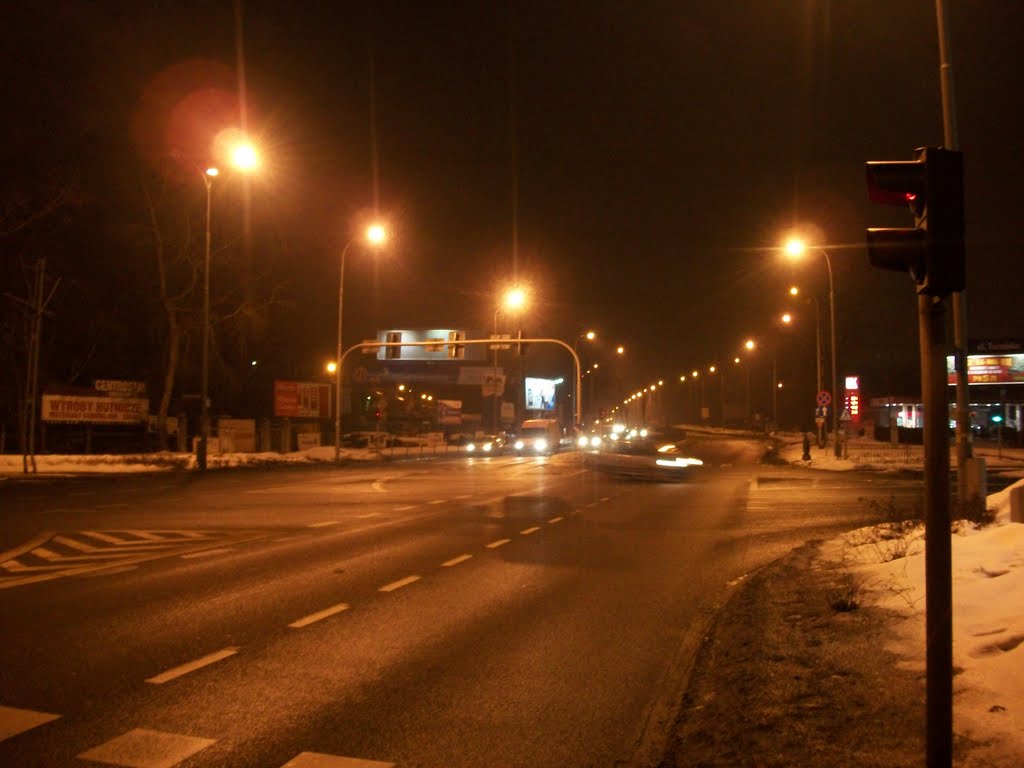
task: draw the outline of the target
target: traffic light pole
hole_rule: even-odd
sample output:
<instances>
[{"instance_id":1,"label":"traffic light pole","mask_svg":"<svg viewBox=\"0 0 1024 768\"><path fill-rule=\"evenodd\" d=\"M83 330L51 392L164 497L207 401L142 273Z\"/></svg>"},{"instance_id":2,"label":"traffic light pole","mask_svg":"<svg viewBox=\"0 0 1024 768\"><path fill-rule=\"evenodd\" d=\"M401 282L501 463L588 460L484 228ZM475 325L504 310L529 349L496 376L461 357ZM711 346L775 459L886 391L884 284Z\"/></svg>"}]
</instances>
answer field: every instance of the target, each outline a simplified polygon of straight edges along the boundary
<instances>
[{"instance_id":1,"label":"traffic light pole","mask_svg":"<svg viewBox=\"0 0 1024 768\"><path fill-rule=\"evenodd\" d=\"M957 493L961 508L967 502L969 493L966 467L968 458L972 458L969 407L969 387L967 367L967 327L965 290L951 294L953 312L954 344L953 354L956 377L955 404L957 474ZM943 122L944 144L947 149L959 150L952 63L948 19L943 0L936 0L936 12L940 59L940 82Z\"/></svg>"},{"instance_id":2,"label":"traffic light pole","mask_svg":"<svg viewBox=\"0 0 1024 768\"><path fill-rule=\"evenodd\" d=\"M952 768L952 702L953 692L951 552L948 417L945 328L945 300L941 297L918 295L918 302L922 390L924 411L925 490L926 667L926 768Z\"/></svg>"}]
</instances>

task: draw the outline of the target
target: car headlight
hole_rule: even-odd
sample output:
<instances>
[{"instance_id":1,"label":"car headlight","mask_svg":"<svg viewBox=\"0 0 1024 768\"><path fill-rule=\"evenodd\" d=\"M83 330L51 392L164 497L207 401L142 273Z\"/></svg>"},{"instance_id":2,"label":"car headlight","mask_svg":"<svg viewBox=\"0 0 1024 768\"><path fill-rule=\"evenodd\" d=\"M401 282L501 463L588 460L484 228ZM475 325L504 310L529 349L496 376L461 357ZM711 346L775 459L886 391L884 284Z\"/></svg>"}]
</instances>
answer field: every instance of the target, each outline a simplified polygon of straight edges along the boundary
<instances>
[{"instance_id":1,"label":"car headlight","mask_svg":"<svg viewBox=\"0 0 1024 768\"><path fill-rule=\"evenodd\" d=\"M477 449L474 443L468 443L465 447L466 451L469 452L473 452Z\"/></svg>"},{"instance_id":2,"label":"car headlight","mask_svg":"<svg viewBox=\"0 0 1024 768\"><path fill-rule=\"evenodd\" d=\"M540 452L546 451L548 446L547 440L543 438L539 438L534 441L534 447L535 451Z\"/></svg>"},{"instance_id":3,"label":"car headlight","mask_svg":"<svg viewBox=\"0 0 1024 768\"><path fill-rule=\"evenodd\" d=\"M490 452L492 448L492 443L487 443L483 444L482 449L485 452Z\"/></svg>"},{"instance_id":4,"label":"car headlight","mask_svg":"<svg viewBox=\"0 0 1024 768\"><path fill-rule=\"evenodd\" d=\"M593 436L590 440L591 447L596 448L600 447L602 440L599 436Z\"/></svg>"},{"instance_id":5,"label":"car headlight","mask_svg":"<svg viewBox=\"0 0 1024 768\"><path fill-rule=\"evenodd\" d=\"M588 445L588 441L586 436L580 436L577 440L577 444L580 448L584 448Z\"/></svg>"},{"instance_id":6,"label":"car headlight","mask_svg":"<svg viewBox=\"0 0 1024 768\"><path fill-rule=\"evenodd\" d=\"M524 442L521 440L517 440L514 445L515 449L522 451L525 446Z\"/></svg>"}]
</instances>

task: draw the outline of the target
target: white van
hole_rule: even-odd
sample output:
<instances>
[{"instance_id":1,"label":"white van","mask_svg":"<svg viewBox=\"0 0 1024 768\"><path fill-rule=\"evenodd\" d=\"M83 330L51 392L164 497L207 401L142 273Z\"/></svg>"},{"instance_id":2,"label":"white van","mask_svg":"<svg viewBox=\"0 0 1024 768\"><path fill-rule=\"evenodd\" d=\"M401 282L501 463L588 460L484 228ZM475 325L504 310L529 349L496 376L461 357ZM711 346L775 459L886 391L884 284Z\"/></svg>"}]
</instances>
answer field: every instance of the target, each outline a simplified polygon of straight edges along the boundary
<instances>
[{"instance_id":1,"label":"white van","mask_svg":"<svg viewBox=\"0 0 1024 768\"><path fill-rule=\"evenodd\" d=\"M557 419L525 419L513 442L513 446L517 454L522 455L526 454L535 455L551 454L558 450L561 438L561 429Z\"/></svg>"}]
</instances>

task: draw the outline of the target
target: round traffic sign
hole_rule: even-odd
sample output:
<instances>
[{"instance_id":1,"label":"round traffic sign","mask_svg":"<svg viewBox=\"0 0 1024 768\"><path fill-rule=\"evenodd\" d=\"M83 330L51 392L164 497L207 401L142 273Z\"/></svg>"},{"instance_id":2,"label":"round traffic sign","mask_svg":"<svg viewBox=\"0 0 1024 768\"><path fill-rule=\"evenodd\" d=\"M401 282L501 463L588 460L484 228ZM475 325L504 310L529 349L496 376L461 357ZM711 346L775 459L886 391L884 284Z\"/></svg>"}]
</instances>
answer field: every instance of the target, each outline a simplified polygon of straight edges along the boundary
<instances>
[{"instance_id":1,"label":"round traffic sign","mask_svg":"<svg viewBox=\"0 0 1024 768\"><path fill-rule=\"evenodd\" d=\"M816 401L819 406L824 407L830 404L832 399L831 395L828 391L822 390L817 394Z\"/></svg>"}]
</instances>

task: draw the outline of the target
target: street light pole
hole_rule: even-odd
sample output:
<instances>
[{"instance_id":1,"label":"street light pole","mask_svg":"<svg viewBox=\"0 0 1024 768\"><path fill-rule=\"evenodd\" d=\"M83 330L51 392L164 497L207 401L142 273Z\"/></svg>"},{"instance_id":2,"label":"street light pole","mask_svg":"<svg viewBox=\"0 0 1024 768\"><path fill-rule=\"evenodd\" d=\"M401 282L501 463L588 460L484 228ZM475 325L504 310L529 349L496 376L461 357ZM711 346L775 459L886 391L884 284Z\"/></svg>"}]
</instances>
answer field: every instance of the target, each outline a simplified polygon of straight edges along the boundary
<instances>
[{"instance_id":1,"label":"street light pole","mask_svg":"<svg viewBox=\"0 0 1024 768\"><path fill-rule=\"evenodd\" d=\"M828 273L829 285L830 329L831 364L832 408L833 424L834 455L840 458L842 453L839 438L839 395L837 387L837 360L836 337L835 302L833 271L829 254L825 249L819 249L825 259Z\"/></svg>"},{"instance_id":2,"label":"street light pole","mask_svg":"<svg viewBox=\"0 0 1024 768\"><path fill-rule=\"evenodd\" d=\"M210 426L208 399L209 365L210 307L211 224L212 202L212 179L218 175L218 168L210 167L201 174L206 188L206 211L203 298L203 323L201 369L201 392L200 437L197 453L197 466L200 471L205 471L207 467L208 445Z\"/></svg>"},{"instance_id":3,"label":"street light pole","mask_svg":"<svg viewBox=\"0 0 1024 768\"><path fill-rule=\"evenodd\" d=\"M342 250L340 259L339 274L337 325L337 340L335 378L335 412L334 437L335 459L336 463L340 461L341 438L342 384L342 339L343 317L344 277L346 255L349 248L356 239L352 238L345 245Z\"/></svg>"}]
</instances>

